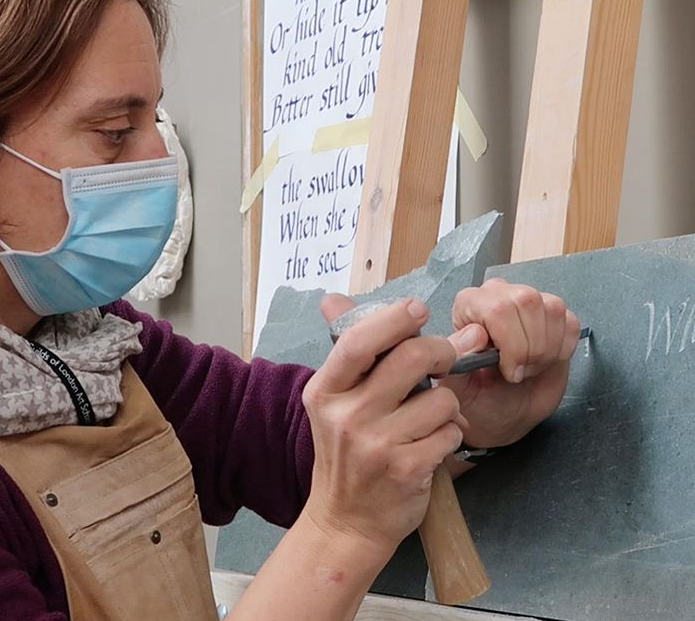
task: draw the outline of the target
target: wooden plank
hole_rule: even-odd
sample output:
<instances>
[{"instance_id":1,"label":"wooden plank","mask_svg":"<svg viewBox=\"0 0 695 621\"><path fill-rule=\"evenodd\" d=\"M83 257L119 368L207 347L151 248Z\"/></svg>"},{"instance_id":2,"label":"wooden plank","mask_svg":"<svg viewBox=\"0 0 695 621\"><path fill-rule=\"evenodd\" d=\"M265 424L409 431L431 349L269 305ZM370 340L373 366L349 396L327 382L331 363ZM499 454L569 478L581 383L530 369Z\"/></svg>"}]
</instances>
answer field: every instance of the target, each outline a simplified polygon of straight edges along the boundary
<instances>
[{"instance_id":1,"label":"wooden plank","mask_svg":"<svg viewBox=\"0 0 695 621\"><path fill-rule=\"evenodd\" d=\"M615 241L643 0L544 0L532 93L512 255L513 262L613 246Z\"/></svg>"},{"instance_id":2,"label":"wooden plank","mask_svg":"<svg viewBox=\"0 0 695 621\"><path fill-rule=\"evenodd\" d=\"M263 155L263 76L262 67L263 57L263 0L242 0L243 30L242 112L243 116L243 185L247 183L261 162ZM244 358L250 360L252 352L257 289L259 269L262 210L262 200L260 197L242 218L242 323L243 327L242 340L242 350Z\"/></svg>"},{"instance_id":3,"label":"wooden plank","mask_svg":"<svg viewBox=\"0 0 695 621\"><path fill-rule=\"evenodd\" d=\"M351 292L367 291L424 264L436 241L440 217L447 161L469 0L410 0L389 3L375 100L351 282Z\"/></svg>"},{"instance_id":4,"label":"wooden plank","mask_svg":"<svg viewBox=\"0 0 695 621\"><path fill-rule=\"evenodd\" d=\"M368 595L365 599L356 617L356 621L538 621L531 618L495 614L457 608L449 608L419 601ZM241 597L253 578L243 574L215 571L212 575L213 588L217 604L224 604L231 611Z\"/></svg>"}]
</instances>

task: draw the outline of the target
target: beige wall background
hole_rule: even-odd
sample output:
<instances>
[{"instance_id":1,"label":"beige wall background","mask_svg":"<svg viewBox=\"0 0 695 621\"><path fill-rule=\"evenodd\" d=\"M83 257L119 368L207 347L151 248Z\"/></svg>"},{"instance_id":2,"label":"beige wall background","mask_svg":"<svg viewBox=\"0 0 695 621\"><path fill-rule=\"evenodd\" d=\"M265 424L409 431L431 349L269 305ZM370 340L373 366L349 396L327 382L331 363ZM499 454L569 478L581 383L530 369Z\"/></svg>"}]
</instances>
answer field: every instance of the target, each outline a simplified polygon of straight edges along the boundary
<instances>
[{"instance_id":1,"label":"beige wall background","mask_svg":"<svg viewBox=\"0 0 695 621\"><path fill-rule=\"evenodd\" d=\"M162 103L176 123L179 136L189 156L196 212L194 238L188 255L183 277L173 295L163 301L139 306L154 315L171 320L177 331L196 341L222 345L234 351L240 351L241 337L241 219L239 213L241 191L241 57L241 12L239 0L176 0L172 4L173 29L167 57L163 63L165 96Z\"/></svg>"},{"instance_id":2,"label":"beige wall background","mask_svg":"<svg viewBox=\"0 0 695 621\"><path fill-rule=\"evenodd\" d=\"M143 306L152 314L172 320L177 330L196 341L217 343L239 352L241 340L241 222L238 210L241 193L241 10L239 0L177 0L173 8L174 33L169 55L165 63L165 106L174 119L191 161L196 208L195 235L183 278L175 295L164 301ZM695 57L695 4L690 0L645 0L645 5L626 162L618 244L695 232L695 72L692 68ZM511 238L511 224L517 197L536 44L542 0L472 0L461 74L461 85L489 138L489 152L476 164L463 148L460 163L461 218L466 220L495 208L507 213L506 240Z\"/></svg>"},{"instance_id":3,"label":"beige wall background","mask_svg":"<svg viewBox=\"0 0 695 621\"><path fill-rule=\"evenodd\" d=\"M695 56L695 3L688 0L645 0L623 187L618 243L623 244L695 232L695 85L693 67ZM490 151L475 165L464 151L461 160L461 212L464 219L483 213L493 206L513 215L517 198L542 0L472 0L461 75L461 85L490 140ZM511 240L511 219L507 218L506 239Z\"/></svg>"}]
</instances>

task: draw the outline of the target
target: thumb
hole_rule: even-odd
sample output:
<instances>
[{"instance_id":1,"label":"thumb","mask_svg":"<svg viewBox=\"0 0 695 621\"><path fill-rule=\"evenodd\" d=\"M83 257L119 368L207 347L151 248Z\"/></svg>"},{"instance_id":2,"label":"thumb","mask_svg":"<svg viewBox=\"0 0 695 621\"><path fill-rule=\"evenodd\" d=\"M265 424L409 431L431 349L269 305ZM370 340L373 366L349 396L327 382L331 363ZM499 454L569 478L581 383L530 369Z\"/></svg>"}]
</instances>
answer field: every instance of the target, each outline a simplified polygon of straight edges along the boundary
<instances>
[{"instance_id":1,"label":"thumb","mask_svg":"<svg viewBox=\"0 0 695 621\"><path fill-rule=\"evenodd\" d=\"M469 324L449 337L449 341L455 347L457 359L467 354L483 351L489 347L490 338L486 330L479 324Z\"/></svg>"},{"instance_id":2,"label":"thumb","mask_svg":"<svg viewBox=\"0 0 695 621\"><path fill-rule=\"evenodd\" d=\"M328 294L321 300L321 311L325 319L329 324L340 316L355 307L355 302L345 295L339 294Z\"/></svg>"}]
</instances>

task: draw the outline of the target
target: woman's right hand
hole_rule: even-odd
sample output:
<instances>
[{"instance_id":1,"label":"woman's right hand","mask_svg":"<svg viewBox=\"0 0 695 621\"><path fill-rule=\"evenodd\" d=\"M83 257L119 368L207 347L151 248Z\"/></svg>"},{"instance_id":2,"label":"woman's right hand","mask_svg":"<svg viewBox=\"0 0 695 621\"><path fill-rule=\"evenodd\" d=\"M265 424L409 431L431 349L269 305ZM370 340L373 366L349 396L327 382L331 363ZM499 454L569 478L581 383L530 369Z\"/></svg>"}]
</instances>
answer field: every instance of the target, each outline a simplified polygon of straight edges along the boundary
<instances>
[{"instance_id":1,"label":"woman's right hand","mask_svg":"<svg viewBox=\"0 0 695 621\"><path fill-rule=\"evenodd\" d=\"M277 546L227 620L232 621L300 621L308 618L326 621L345 621L353 619L366 592L401 540L421 524L429 502L433 471L461 443L463 435L459 427L463 422L455 394L445 387L424 391L406 400L413 387L427 375L439 375L448 372L455 359L454 346L445 338L413 337L425 323L429 314L423 303L406 299L369 316L342 335L326 361L305 387L304 400L311 422L315 451L311 493L302 513ZM327 296L321 307L329 323L355 305L344 296ZM391 350L376 366L377 356Z\"/></svg>"},{"instance_id":2,"label":"woman's right hand","mask_svg":"<svg viewBox=\"0 0 695 621\"><path fill-rule=\"evenodd\" d=\"M342 335L326 361L305 387L304 401L311 423L315 449L315 459L311 493L304 512L318 527L328 532L350 536L383 550L386 560L401 540L421 524L429 502L433 472L442 461L459 447L463 437L460 427L463 422L456 396L448 388L435 388L404 400L415 385L426 376L446 374L455 360L456 352L448 339L433 337L410 338L427 322L430 313L422 302L410 299L396 303L367 317ZM327 296L322 305L322 311L329 322L355 305L345 296ZM377 356L390 350L388 354L374 366Z\"/></svg>"}]
</instances>

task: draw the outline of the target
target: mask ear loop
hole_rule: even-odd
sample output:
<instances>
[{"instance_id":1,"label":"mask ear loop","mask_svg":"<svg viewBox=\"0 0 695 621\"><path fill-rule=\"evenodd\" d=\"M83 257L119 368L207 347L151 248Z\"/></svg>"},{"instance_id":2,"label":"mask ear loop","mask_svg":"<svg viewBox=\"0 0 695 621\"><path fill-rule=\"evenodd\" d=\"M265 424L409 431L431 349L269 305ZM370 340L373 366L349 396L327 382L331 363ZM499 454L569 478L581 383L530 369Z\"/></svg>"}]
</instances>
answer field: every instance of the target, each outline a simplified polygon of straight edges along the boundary
<instances>
[{"instance_id":1,"label":"mask ear loop","mask_svg":"<svg viewBox=\"0 0 695 621\"><path fill-rule=\"evenodd\" d=\"M60 173L42 165L35 161L20 153L3 143L0 143L0 148L24 162L58 180L62 180L62 177ZM0 238L0 249L5 252L12 253L15 251Z\"/></svg>"},{"instance_id":2,"label":"mask ear loop","mask_svg":"<svg viewBox=\"0 0 695 621\"><path fill-rule=\"evenodd\" d=\"M26 156L20 153L3 143L0 143L0 148L1 148L22 161L39 170L58 180L62 180L62 177L60 173L42 165Z\"/></svg>"}]
</instances>

